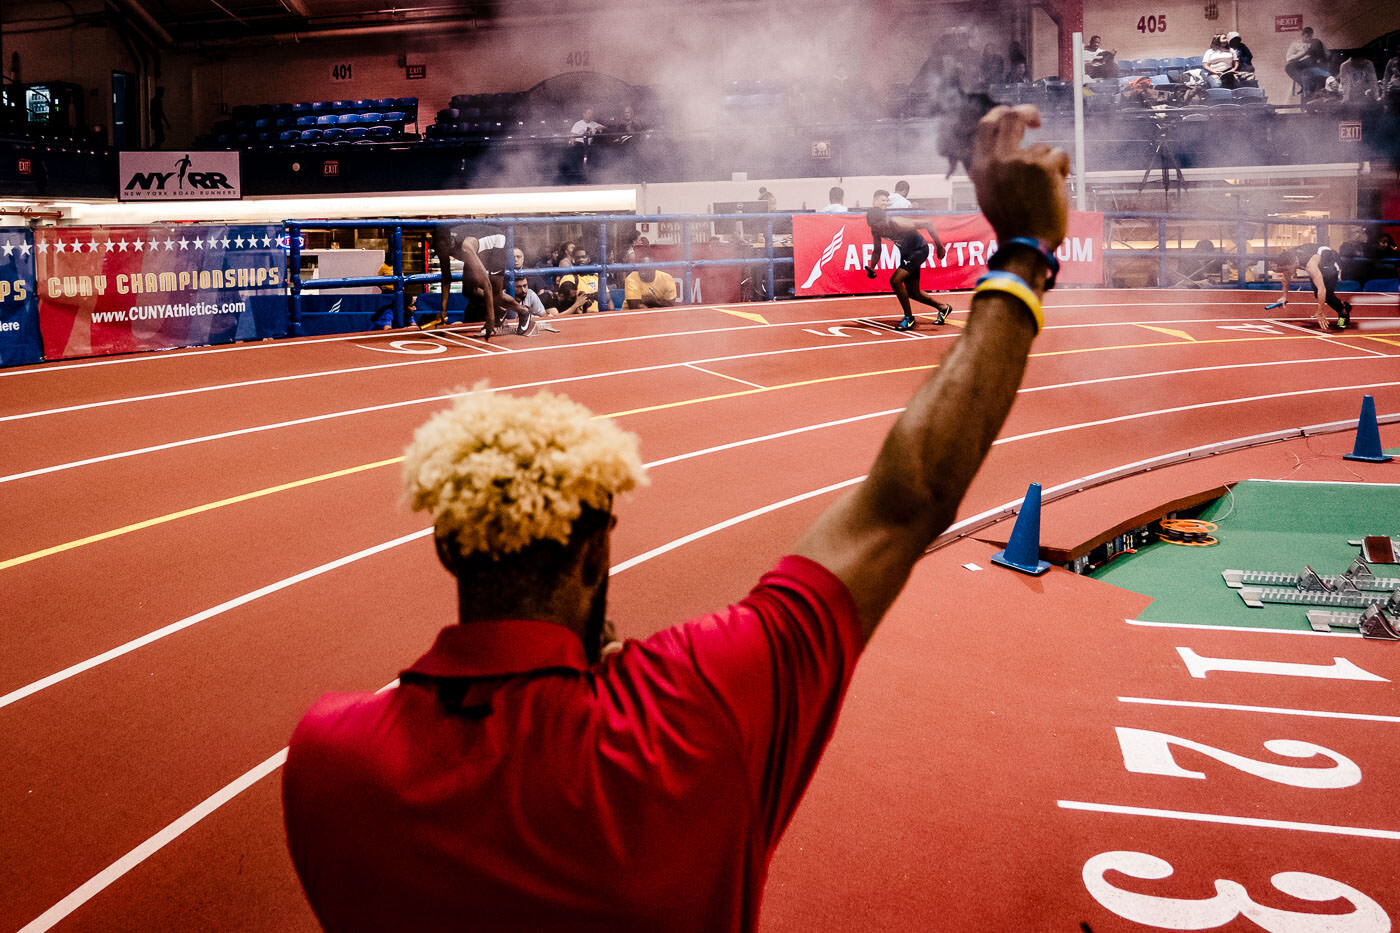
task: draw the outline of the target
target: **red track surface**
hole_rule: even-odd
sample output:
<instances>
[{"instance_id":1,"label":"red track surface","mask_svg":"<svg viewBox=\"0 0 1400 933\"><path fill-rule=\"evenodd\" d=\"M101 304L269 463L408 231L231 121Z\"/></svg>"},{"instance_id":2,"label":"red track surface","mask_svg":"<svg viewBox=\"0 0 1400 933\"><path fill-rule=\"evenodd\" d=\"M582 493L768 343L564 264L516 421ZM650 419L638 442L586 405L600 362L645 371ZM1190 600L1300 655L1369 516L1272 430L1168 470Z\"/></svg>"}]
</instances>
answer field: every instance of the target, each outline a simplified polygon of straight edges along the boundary
<instances>
[{"instance_id":1,"label":"red track surface","mask_svg":"<svg viewBox=\"0 0 1400 933\"><path fill-rule=\"evenodd\" d=\"M0 372L0 571L5 613L0 671L0 929L193 929L314 929L282 844L276 758L300 713L323 691L381 688L453 618L454 592L424 536L362 554L426 526L400 504L395 463L413 428L455 388L487 377L496 386L549 384L641 434L645 456L655 465L650 486L624 502L614 544L613 613L625 635L642 635L740 595L835 493L810 494L862 475L897 408L956 338L956 326L906 336L856 319L897 313L892 299L742 306L767 318L768 326L711 308L566 319L558 335L484 345L456 334L311 339ZM1400 830L1393 789L1400 778L1400 648L1342 638L1130 625L1147 599L1057 570L1040 579L961 566L987 563L988 546L964 539L927 557L862 661L834 741L771 869L765 929L1023 930L1183 928L1170 898L1208 899L1216 878L1237 880L1260 905L1305 914L1350 911L1334 888L1302 901L1269 885L1276 871L1306 871L1345 883L1400 919L1394 857ZM971 518L1020 498L1029 480L1051 487L1139 460L1277 430L1355 419L1363 393L1385 414L1400 411L1400 322L1392 299L1357 306L1356 330L1326 338L1300 320L1261 320L1257 293L1056 292L1020 400L960 513ZM1400 467L1315 460L1301 471L1274 445L1210 471L1190 464L1046 506L1046 535L1086 536L1174 496L1253 476L1400 482ZM1128 772L1114 727L1153 730L1286 767L1262 778L1176 743L1173 760L1205 778ZM1229 672L1190 677L1178 648L1202 655L1324 665L1341 656L1384 681ZM1312 741L1352 761L1364 778L1339 789L1293 787L1305 769L1344 773L1325 758L1288 759L1260 744L1278 738ZM1121 849L1163 857L1176 871L1164 881L1090 872ZM1125 697L1347 712L1370 720L1126 702ZM1249 930L1263 913L1239 894L1215 922ZM1312 454L1350 448L1345 433L1305 443ZM1220 821L1105 810L1107 805L1223 817ZM1385 425L1382 443L1400 445L1400 428ZM717 530L712 526L805 495ZM231 497L238 501L153 523Z\"/></svg>"}]
</instances>

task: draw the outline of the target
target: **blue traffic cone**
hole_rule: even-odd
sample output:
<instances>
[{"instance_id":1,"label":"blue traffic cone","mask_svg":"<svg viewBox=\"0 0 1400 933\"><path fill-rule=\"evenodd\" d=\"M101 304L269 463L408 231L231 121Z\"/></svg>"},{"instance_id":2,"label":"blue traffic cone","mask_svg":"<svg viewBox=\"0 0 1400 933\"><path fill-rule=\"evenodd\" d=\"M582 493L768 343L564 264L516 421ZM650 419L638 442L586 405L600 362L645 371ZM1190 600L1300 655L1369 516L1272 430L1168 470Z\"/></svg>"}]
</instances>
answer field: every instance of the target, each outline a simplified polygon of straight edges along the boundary
<instances>
[{"instance_id":1,"label":"blue traffic cone","mask_svg":"<svg viewBox=\"0 0 1400 933\"><path fill-rule=\"evenodd\" d=\"M993 563L1031 575L1044 574L1050 567L1049 562L1039 560L1039 537L1041 494L1041 484L1031 482L1016 519L1007 547L990 557Z\"/></svg>"},{"instance_id":2,"label":"blue traffic cone","mask_svg":"<svg viewBox=\"0 0 1400 933\"><path fill-rule=\"evenodd\" d=\"M1369 395L1364 395L1353 452L1343 459L1378 463L1392 461L1392 457L1382 453L1380 442L1377 419L1373 397Z\"/></svg>"}]
</instances>

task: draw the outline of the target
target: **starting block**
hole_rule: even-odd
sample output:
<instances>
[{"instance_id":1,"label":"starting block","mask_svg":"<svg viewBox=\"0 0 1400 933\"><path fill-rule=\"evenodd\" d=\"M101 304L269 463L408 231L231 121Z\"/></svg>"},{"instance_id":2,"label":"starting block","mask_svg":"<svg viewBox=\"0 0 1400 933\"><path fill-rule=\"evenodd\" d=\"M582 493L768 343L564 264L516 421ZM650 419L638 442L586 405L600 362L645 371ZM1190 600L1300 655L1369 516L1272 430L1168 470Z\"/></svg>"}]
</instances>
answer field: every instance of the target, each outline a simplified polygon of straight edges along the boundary
<instances>
[{"instance_id":1,"label":"starting block","mask_svg":"<svg viewBox=\"0 0 1400 933\"><path fill-rule=\"evenodd\" d=\"M1309 610L1306 617L1313 631L1330 632L1335 628L1357 630L1363 637L1375 640L1400 641L1400 615L1395 615L1379 605L1373 604L1359 613L1345 613L1319 609Z\"/></svg>"},{"instance_id":2,"label":"starting block","mask_svg":"<svg viewBox=\"0 0 1400 933\"><path fill-rule=\"evenodd\" d=\"M1226 570L1221 573L1227 585L1238 590L1243 601L1252 608L1260 608L1266 603L1319 606L1331 609L1352 608L1360 609L1382 601L1384 594L1389 594L1391 602L1400 603L1400 578L1377 577L1366 562L1358 558L1341 575L1321 576L1310 566L1305 566L1301 573L1291 574L1266 571Z\"/></svg>"},{"instance_id":3,"label":"starting block","mask_svg":"<svg viewBox=\"0 0 1400 933\"><path fill-rule=\"evenodd\" d=\"M1400 541L1384 535L1368 535L1364 539L1356 540L1349 540L1348 544L1361 547L1361 557L1369 564L1397 564L1397 554L1400 554Z\"/></svg>"}]
</instances>

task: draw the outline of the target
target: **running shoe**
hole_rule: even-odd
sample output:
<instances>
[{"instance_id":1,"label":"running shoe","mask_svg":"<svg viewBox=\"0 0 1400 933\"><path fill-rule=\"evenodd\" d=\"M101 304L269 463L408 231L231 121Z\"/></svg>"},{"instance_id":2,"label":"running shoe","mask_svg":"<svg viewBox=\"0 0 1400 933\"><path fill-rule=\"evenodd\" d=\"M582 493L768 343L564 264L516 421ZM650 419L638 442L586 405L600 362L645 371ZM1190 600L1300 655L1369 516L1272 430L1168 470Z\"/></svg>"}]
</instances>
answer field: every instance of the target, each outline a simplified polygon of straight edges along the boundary
<instances>
[{"instance_id":1,"label":"running shoe","mask_svg":"<svg viewBox=\"0 0 1400 933\"><path fill-rule=\"evenodd\" d=\"M1341 330L1349 327L1352 307L1349 302L1343 302L1343 309L1339 314L1336 324L1337 329Z\"/></svg>"},{"instance_id":2,"label":"running shoe","mask_svg":"<svg viewBox=\"0 0 1400 933\"><path fill-rule=\"evenodd\" d=\"M945 304L940 304L938 307L938 313L935 322L938 325L943 325L946 321L947 316L953 312L952 306Z\"/></svg>"},{"instance_id":3,"label":"running shoe","mask_svg":"<svg viewBox=\"0 0 1400 933\"><path fill-rule=\"evenodd\" d=\"M895 329L901 331L906 331L912 329L916 323L915 318L911 316L907 316L895 325Z\"/></svg>"}]
</instances>

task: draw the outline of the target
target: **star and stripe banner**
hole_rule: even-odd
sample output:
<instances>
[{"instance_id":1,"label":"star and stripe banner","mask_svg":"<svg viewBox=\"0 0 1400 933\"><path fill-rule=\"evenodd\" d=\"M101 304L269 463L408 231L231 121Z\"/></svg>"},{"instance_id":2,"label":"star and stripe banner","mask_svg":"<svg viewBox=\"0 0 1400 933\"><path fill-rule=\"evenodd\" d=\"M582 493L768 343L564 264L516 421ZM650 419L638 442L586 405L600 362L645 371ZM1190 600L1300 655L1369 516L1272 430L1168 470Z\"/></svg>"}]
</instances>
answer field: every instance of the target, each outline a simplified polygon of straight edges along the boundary
<instances>
[{"instance_id":1,"label":"star and stripe banner","mask_svg":"<svg viewBox=\"0 0 1400 933\"><path fill-rule=\"evenodd\" d=\"M863 270L873 256L873 239L863 213L801 214L794 216L794 269L798 296L858 295L889 291L888 279L899 263L899 249L888 240L882 240L881 255L876 258L877 277L872 281ZM987 268L986 262L996 250L996 237L983 214L937 215L931 218L900 215L904 221L931 220L948 252L940 261L932 249L920 272L920 287L935 291L971 288ZM1102 284L1103 214L1092 212L1070 212L1069 234L1056 253L1062 264L1058 282L1065 284Z\"/></svg>"},{"instance_id":2,"label":"star and stripe banner","mask_svg":"<svg viewBox=\"0 0 1400 933\"><path fill-rule=\"evenodd\" d=\"M157 225L153 226L44 228L35 232L38 315L45 359L54 359L215 344L285 335L286 254L278 242L279 228L265 225Z\"/></svg>"},{"instance_id":3,"label":"star and stripe banner","mask_svg":"<svg viewBox=\"0 0 1400 933\"><path fill-rule=\"evenodd\" d=\"M20 228L0 228L0 367L41 362L42 347L37 316L34 273L35 267L34 243L29 229Z\"/></svg>"}]
</instances>

